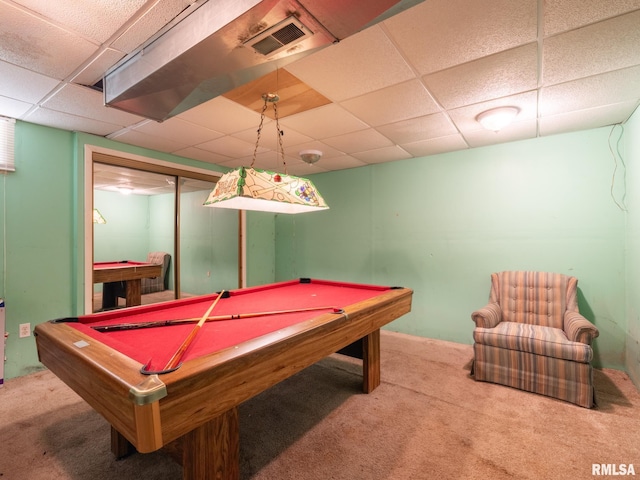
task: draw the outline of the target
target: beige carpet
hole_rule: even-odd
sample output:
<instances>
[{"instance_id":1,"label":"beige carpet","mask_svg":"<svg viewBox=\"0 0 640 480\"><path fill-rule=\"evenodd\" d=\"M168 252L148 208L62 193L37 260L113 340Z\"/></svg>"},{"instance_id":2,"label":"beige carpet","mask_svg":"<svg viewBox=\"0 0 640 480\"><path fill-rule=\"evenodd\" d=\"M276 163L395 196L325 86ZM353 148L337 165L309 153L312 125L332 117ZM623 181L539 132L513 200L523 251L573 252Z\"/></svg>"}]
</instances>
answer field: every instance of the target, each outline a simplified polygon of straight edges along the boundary
<instances>
[{"instance_id":1,"label":"beige carpet","mask_svg":"<svg viewBox=\"0 0 640 480\"><path fill-rule=\"evenodd\" d=\"M382 385L369 395L361 394L360 366L337 355L320 362L241 406L241 475L243 479L277 480L488 479L574 480L592 478L592 464L634 464L636 475L640 475L640 395L624 372L598 369L595 374L599 406L591 411L567 403L497 385L475 382L467 373L473 350L468 346L383 331L382 340ZM0 391L0 479L5 480L86 480L181 479L181 468L162 453L137 454L117 462L111 457L108 424L52 374L44 371L8 381Z\"/></svg>"}]
</instances>

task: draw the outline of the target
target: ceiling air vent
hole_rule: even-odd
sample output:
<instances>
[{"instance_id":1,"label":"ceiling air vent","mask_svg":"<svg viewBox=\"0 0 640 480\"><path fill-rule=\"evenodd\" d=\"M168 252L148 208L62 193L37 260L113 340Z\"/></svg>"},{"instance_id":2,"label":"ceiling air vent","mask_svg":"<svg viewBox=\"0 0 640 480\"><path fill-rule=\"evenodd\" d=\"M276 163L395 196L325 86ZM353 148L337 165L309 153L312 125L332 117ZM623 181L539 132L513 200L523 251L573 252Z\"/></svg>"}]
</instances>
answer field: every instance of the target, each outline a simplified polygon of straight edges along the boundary
<instances>
[{"instance_id":1,"label":"ceiling air vent","mask_svg":"<svg viewBox=\"0 0 640 480\"><path fill-rule=\"evenodd\" d=\"M295 17L291 16L247 41L243 44L251 47L258 53L262 55L267 56L277 53L285 48L289 48L304 39L312 35L312 32L306 27Z\"/></svg>"}]
</instances>

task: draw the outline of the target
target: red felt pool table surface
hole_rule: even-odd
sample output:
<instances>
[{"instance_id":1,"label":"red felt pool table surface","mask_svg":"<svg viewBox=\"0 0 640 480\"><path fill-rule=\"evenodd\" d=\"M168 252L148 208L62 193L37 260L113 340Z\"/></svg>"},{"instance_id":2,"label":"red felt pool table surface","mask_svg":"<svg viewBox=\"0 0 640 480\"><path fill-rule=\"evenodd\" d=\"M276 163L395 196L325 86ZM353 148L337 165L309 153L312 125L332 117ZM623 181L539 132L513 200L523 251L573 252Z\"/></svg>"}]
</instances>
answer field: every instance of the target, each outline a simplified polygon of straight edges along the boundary
<instances>
[{"instance_id":1,"label":"red felt pool table surface","mask_svg":"<svg viewBox=\"0 0 640 480\"><path fill-rule=\"evenodd\" d=\"M206 322L183 356L183 362L214 352L232 347L246 341L314 318L323 313L329 313L334 308L341 308L379 295L390 288L371 285L359 285L315 280L307 284L296 280L276 284L230 291L228 298L222 298L210 314L218 316L305 309L313 307L327 307L327 309ZM148 370L161 370L218 295L213 294L135 308L128 311L112 311L80 317L78 323L69 323L75 328L143 364L148 364ZM195 322L156 328L131 329L102 333L92 327L116 324L181 319L193 318Z\"/></svg>"},{"instance_id":2,"label":"red felt pool table surface","mask_svg":"<svg viewBox=\"0 0 640 480\"><path fill-rule=\"evenodd\" d=\"M37 325L34 330L40 361L106 418L112 426L112 451L118 458L132 452L133 447L143 453L163 448L183 464L184 479L239 478L239 428L238 405L323 358L352 344L360 345L363 362L363 390L368 394L380 384L380 328L411 310L412 291L408 289L310 279L300 279L257 287L230 290L228 298L220 298L210 315L232 315L325 307L319 310L207 322L185 352L181 366L170 373L146 375L140 369L150 361L149 370L161 370L219 295L214 294L48 322ZM179 325L107 332L96 331L93 326L180 319L195 318L193 323Z\"/></svg>"}]
</instances>

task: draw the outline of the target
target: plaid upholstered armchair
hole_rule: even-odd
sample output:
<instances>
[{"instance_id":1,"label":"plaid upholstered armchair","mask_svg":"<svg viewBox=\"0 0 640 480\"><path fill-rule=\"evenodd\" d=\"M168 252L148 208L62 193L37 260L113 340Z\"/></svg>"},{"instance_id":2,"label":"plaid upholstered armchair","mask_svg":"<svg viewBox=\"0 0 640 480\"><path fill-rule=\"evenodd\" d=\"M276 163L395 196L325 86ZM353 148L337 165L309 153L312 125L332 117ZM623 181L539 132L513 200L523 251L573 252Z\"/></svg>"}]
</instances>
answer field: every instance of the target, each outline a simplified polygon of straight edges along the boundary
<instances>
[{"instance_id":1,"label":"plaid upholstered armchair","mask_svg":"<svg viewBox=\"0 0 640 480\"><path fill-rule=\"evenodd\" d=\"M471 314L476 326L473 333L474 341L474 359L471 373L476 380L491 382L561 399L588 408L594 407L595 401L591 361L593 357L591 343L599 334L597 328L579 313L577 303L577 279L568 275L541 272L507 271L492 274L489 304Z\"/></svg>"}]
</instances>

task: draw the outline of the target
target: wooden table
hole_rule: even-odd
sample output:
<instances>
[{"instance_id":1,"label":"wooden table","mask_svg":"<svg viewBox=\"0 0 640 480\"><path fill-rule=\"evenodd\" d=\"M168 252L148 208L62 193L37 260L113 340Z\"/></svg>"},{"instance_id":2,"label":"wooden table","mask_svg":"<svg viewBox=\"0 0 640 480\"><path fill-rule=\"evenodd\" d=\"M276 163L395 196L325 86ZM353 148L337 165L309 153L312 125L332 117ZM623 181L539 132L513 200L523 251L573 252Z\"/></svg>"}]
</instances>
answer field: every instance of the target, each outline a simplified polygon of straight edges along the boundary
<instances>
[{"instance_id":1,"label":"wooden table","mask_svg":"<svg viewBox=\"0 0 640 480\"><path fill-rule=\"evenodd\" d=\"M187 351L180 367L171 373L146 375L140 369L149 361L147 369L160 370L193 328L194 323L112 332L98 332L95 326L184 318L200 319L218 295L208 295L48 322L36 326L34 333L41 362L83 398L112 424L112 449L118 458L136 449L143 454L163 448L182 462L185 479L237 479L239 475L239 428L238 407L241 403L325 357L355 342L360 343L363 360L363 390L368 394L380 384L380 327L410 311L413 291L405 289L306 279L230 291L228 298L220 299L211 315L224 315L315 308L302 312L207 322Z\"/></svg>"},{"instance_id":2,"label":"wooden table","mask_svg":"<svg viewBox=\"0 0 640 480\"><path fill-rule=\"evenodd\" d=\"M95 262L93 269L93 283L103 283L102 304L102 309L110 309L117 306L117 295L118 291L122 291L125 295L126 307L133 306L141 304L141 282L142 278L154 278L159 277L162 273L162 265L128 260L114 262Z\"/></svg>"}]
</instances>

